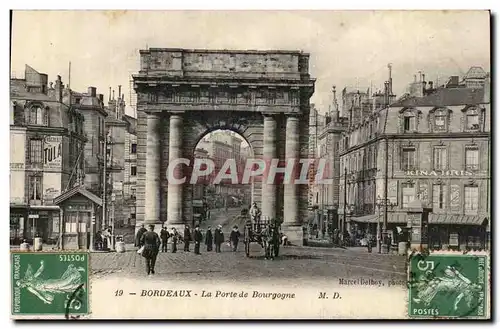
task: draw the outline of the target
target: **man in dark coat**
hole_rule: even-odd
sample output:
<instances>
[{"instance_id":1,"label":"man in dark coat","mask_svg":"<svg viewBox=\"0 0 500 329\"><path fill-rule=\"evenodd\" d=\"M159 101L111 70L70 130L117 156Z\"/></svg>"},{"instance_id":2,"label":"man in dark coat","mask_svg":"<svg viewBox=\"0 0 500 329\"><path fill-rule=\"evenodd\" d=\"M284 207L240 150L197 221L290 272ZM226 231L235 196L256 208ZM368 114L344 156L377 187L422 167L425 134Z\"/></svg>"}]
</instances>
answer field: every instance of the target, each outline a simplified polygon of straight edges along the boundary
<instances>
[{"instance_id":1,"label":"man in dark coat","mask_svg":"<svg viewBox=\"0 0 500 329\"><path fill-rule=\"evenodd\" d=\"M161 251L163 252L167 252L167 248L168 240L170 236L170 235L168 232L166 227L162 227L162 229L160 233L160 236L162 244Z\"/></svg>"},{"instance_id":2,"label":"man in dark coat","mask_svg":"<svg viewBox=\"0 0 500 329\"><path fill-rule=\"evenodd\" d=\"M142 246L141 243L141 238L143 234L147 231L144 227L144 224L142 224L136 235L136 239L135 246L140 248Z\"/></svg>"},{"instance_id":3,"label":"man in dark coat","mask_svg":"<svg viewBox=\"0 0 500 329\"><path fill-rule=\"evenodd\" d=\"M171 232L172 240L172 253L176 253L177 249L177 243L179 239L179 235L176 229L177 228L172 228L172 234Z\"/></svg>"},{"instance_id":4,"label":"man in dark coat","mask_svg":"<svg viewBox=\"0 0 500 329\"><path fill-rule=\"evenodd\" d=\"M222 227L220 224L216 229L214 235L214 240L216 248L216 252L219 253L221 252L221 245L224 241L224 235L222 231Z\"/></svg>"},{"instance_id":5,"label":"man in dark coat","mask_svg":"<svg viewBox=\"0 0 500 329\"><path fill-rule=\"evenodd\" d=\"M142 235L140 241L141 245L143 245L144 249L141 255L146 258L146 270L148 275L155 274L155 265L161 242L158 234L154 232L154 225L149 225L149 230Z\"/></svg>"},{"instance_id":6,"label":"man in dark coat","mask_svg":"<svg viewBox=\"0 0 500 329\"><path fill-rule=\"evenodd\" d=\"M206 233L205 240L206 247L207 252L212 251L213 242L213 238L211 228L209 225Z\"/></svg>"},{"instance_id":7,"label":"man in dark coat","mask_svg":"<svg viewBox=\"0 0 500 329\"><path fill-rule=\"evenodd\" d=\"M230 240L232 247L233 252L236 252L240 236L240 233L238 229L238 226L235 225L230 235Z\"/></svg>"},{"instance_id":8,"label":"man in dark coat","mask_svg":"<svg viewBox=\"0 0 500 329\"><path fill-rule=\"evenodd\" d=\"M189 247L190 241L192 240L191 237L191 233L189 227L189 225L186 225L185 227L183 239L184 243L184 251L186 252L190 252Z\"/></svg>"},{"instance_id":9,"label":"man in dark coat","mask_svg":"<svg viewBox=\"0 0 500 329\"><path fill-rule=\"evenodd\" d=\"M200 230L199 225L196 225L194 233L195 250L195 254L201 255L200 254L200 246L203 239L203 236Z\"/></svg>"}]
</instances>

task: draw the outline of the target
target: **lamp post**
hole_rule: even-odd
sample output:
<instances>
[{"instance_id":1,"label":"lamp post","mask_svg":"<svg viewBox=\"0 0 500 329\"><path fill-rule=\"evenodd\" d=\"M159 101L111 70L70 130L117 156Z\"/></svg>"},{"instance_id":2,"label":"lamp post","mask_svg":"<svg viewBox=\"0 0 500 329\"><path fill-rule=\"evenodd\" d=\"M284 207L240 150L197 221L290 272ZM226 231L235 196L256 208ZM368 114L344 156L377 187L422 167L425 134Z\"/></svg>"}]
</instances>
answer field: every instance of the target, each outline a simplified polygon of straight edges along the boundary
<instances>
[{"instance_id":1,"label":"lamp post","mask_svg":"<svg viewBox=\"0 0 500 329\"><path fill-rule=\"evenodd\" d=\"M379 196L377 198L376 205L378 213L377 218L377 226L376 233L377 245L377 249L378 253L381 253L382 244L381 229L381 220L380 211L381 209L384 205L383 199Z\"/></svg>"},{"instance_id":2,"label":"lamp post","mask_svg":"<svg viewBox=\"0 0 500 329\"><path fill-rule=\"evenodd\" d=\"M389 199L385 199L383 198L377 197L376 206L378 210L377 223L377 248L379 253L389 253L389 249L390 247L387 243L387 238L388 234L387 229L387 225L388 211L390 207L391 211L396 205L395 203L391 203ZM384 208L384 220L381 226L381 219L380 212L381 208Z\"/></svg>"},{"instance_id":3,"label":"lamp post","mask_svg":"<svg viewBox=\"0 0 500 329\"><path fill-rule=\"evenodd\" d=\"M111 239L111 249L114 250L115 250L115 204L116 196L114 192L111 195Z\"/></svg>"}]
</instances>

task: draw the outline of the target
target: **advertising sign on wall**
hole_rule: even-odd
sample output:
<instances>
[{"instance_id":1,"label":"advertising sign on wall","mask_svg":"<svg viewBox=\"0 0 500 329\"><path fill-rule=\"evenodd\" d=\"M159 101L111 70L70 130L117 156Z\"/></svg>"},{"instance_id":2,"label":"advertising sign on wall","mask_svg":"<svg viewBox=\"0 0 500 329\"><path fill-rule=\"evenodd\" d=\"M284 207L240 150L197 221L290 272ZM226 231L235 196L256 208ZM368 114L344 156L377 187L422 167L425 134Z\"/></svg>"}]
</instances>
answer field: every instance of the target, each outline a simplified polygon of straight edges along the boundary
<instances>
[{"instance_id":1,"label":"advertising sign on wall","mask_svg":"<svg viewBox=\"0 0 500 329\"><path fill-rule=\"evenodd\" d=\"M53 199L61 194L61 173L49 173L45 172L43 175L43 205L53 205Z\"/></svg>"},{"instance_id":2,"label":"advertising sign on wall","mask_svg":"<svg viewBox=\"0 0 500 329\"><path fill-rule=\"evenodd\" d=\"M43 154L44 168L51 169L61 170L62 162L62 136L50 136L45 138Z\"/></svg>"}]
</instances>

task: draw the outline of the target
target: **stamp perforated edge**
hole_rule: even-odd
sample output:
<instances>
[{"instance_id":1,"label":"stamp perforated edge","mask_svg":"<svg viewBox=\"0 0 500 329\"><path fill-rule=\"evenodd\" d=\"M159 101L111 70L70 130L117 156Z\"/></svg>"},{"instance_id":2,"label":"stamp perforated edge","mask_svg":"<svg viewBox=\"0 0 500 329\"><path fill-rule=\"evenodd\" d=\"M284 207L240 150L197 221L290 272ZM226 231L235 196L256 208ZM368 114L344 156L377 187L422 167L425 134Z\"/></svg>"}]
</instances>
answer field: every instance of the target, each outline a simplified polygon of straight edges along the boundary
<instances>
[{"instance_id":1,"label":"stamp perforated edge","mask_svg":"<svg viewBox=\"0 0 500 329\"><path fill-rule=\"evenodd\" d=\"M28 251L10 250L10 260L9 258L11 270L13 265L13 255L16 254L86 254L87 256L87 314L78 315L80 316L75 319L90 319L92 311L92 303L91 298L92 294L91 283L91 277L92 273L91 268L91 252L84 250L52 250L32 251ZM13 314L12 295L10 301L11 306L10 315L10 320L62 320L66 319L66 314L31 314L27 315ZM10 293L13 294L14 283L12 279L12 275L9 275L11 282L11 286Z\"/></svg>"},{"instance_id":2,"label":"stamp perforated edge","mask_svg":"<svg viewBox=\"0 0 500 329\"><path fill-rule=\"evenodd\" d=\"M491 257L489 251L443 251L445 250L429 251L425 250L425 252L413 251L408 253L406 264L407 264L407 270L408 292L406 295L407 303L407 307L406 318L413 320L427 320L431 319L440 320L445 320L449 319L454 320L487 320L491 319ZM485 316L469 316L465 317L453 316L409 316L410 300L410 275L411 269L410 262L412 257L419 257L417 256L425 257L430 255L449 256L484 256L486 265L485 286L486 289L485 294Z\"/></svg>"}]
</instances>

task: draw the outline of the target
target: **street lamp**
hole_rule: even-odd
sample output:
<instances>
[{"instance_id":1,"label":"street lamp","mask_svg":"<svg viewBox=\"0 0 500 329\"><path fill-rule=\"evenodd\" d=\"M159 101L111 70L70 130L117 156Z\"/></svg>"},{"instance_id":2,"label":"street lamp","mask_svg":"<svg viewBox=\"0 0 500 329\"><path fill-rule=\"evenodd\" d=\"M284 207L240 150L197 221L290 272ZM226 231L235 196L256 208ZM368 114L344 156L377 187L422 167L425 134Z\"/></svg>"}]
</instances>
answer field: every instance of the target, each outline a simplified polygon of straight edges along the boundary
<instances>
[{"instance_id":1,"label":"street lamp","mask_svg":"<svg viewBox=\"0 0 500 329\"><path fill-rule=\"evenodd\" d=\"M111 215L112 213L111 220L111 229L112 233L111 238L111 249L114 250L115 250L115 204L116 196L114 192L111 195Z\"/></svg>"},{"instance_id":2,"label":"street lamp","mask_svg":"<svg viewBox=\"0 0 500 329\"><path fill-rule=\"evenodd\" d=\"M376 202L376 206L378 210L377 223L377 248L379 253L389 253L389 246L387 243L387 238L388 234L387 229L387 223L385 219L387 216L388 208L392 208L396 206L396 203L391 203L389 199L385 199L378 196ZM383 225L381 225L381 219L380 212L381 208L384 208L385 213Z\"/></svg>"}]
</instances>

